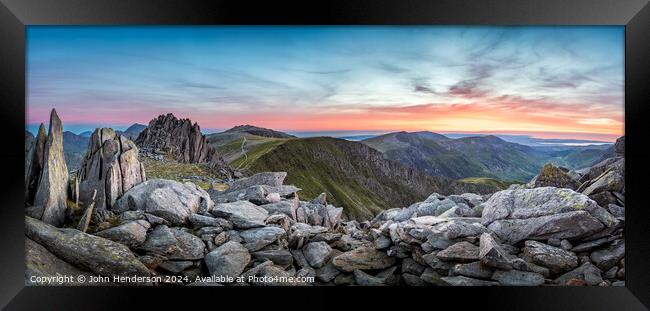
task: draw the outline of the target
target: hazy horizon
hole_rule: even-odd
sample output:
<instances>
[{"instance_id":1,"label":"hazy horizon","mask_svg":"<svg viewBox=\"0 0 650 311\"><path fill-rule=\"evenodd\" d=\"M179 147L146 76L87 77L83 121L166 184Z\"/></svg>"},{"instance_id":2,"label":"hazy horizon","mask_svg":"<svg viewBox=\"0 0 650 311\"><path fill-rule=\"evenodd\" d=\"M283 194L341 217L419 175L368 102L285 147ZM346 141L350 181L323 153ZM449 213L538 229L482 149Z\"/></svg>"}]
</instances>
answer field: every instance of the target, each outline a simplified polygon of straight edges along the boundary
<instances>
[{"instance_id":1,"label":"hazy horizon","mask_svg":"<svg viewBox=\"0 0 650 311\"><path fill-rule=\"evenodd\" d=\"M460 133L522 135L543 138L613 141L624 134L623 86L624 46L624 27L604 26L567 27L468 27L464 26L376 27L257 26L253 27L73 27L29 26L27 30L27 129L48 121L50 109L56 108L66 128L76 133L100 127L123 129L134 123L146 124L157 115L170 112L199 123L204 133L221 131L244 123L292 133L352 133L345 136L402 131L430 131L438 133Z\"/></svg>"},{"instance_id":2,"label":"hazy horizon","mask_svg":"<svg viewBox=\"0 0 650 311\"><path fill-rule=\"evenodd\" d=\"M480 136L495 135L507 141L523 144L527 144L517 139L526 139L539 140L536 144L560 145L573 146L609 144L614 143L615 139L610 141L606 140L571 138L545 138L534 135L518 133L480 132L445 132L427 131L447 136L453 139L464 137ZM403 132L398 130L386 131L350 131L342 130L340 131L304 131L300 132L290 131L282 131L300 138L309 137L320 137L325 136L329 137L342 138L350 140L357 140L351 138L368 136L373 137L396 132ZM92 132L97 128L106 127L121 131L125 131L129 126L100 126L94 127L80 126L68 126L64 124L63 129L64 132L68 131L73 133L79 135L85 132ZM206 135L223 132L229 129L201 129L202 133ZM34 124L26 126L26 130L36 136L39 125ZM47 124L44 124L47 132ZM147 124L137 123L145 126ZM562 135L567 133L558 133ZM556 140L560 142L552 142ZM550 141L546 143L542 141Z\"/></svg>"}]
</instances>

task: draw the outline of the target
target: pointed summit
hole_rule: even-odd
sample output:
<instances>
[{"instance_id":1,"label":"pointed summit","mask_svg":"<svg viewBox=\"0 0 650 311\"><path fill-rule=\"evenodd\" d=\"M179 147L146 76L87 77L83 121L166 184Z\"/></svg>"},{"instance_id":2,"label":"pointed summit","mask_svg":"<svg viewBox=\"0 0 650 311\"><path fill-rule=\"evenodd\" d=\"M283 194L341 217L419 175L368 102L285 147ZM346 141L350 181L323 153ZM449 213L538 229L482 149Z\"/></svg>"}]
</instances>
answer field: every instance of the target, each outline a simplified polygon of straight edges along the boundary
<instances>
[{"instance_id":1,"label":"pointed summit","mask_svg":"<svg viewBox=\"0 0 650 311\"><path fill-rule=\"evenodd\" d=\"M44 124L41 123L36 137L34 141L34 145L32 148L31 160L28 168L28 172L26 176L26 186L25 190L26 202L33 205L33 203L40 176L43 166L44 150L47 137Z\"/></svg>"},{"instance_id":2,"label":"pointed summit","mask_svg":"<svg viewBox=\"0 0 650 311\"><path fill-rule=\"evenodd\" d=\"M64 156L62 136L62 124L60 119L57 114L55 109L52 109L47 140L44 147L43 158L43 165L38 184L34 200L34 205L43 222L56 226L60 226L64 223L67 196L68 178L68 172Z\"/></svg>"},{"instance_id":3,"label":"pointed summit","mask_svg":"<svg viewBox=\"0 0 650 311\"><path fill-rule=\"evenodd\" d=\"M139 135L135 142L140 148L157 152L163 152L180 162L185 163L201 163L210 162L215 154L215 150L209 146L205 138L202 134L198 123L194 123L189 119L178 119L173 114L168 113L150 121L148 126Z\"/></svg>"}]
</instances>

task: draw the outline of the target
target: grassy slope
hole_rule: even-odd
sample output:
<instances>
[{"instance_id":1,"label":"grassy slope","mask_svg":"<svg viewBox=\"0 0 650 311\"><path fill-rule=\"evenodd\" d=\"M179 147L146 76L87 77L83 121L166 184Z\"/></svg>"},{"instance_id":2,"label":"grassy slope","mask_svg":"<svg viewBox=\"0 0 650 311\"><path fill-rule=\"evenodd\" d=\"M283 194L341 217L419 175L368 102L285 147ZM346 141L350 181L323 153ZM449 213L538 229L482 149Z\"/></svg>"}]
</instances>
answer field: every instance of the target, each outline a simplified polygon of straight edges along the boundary
<instances>
[{"instance_id":1,"label":"grassy slope","mask_svg":"<svg viewBox=\"0 0 650 311\"><path fill-rule=\"evenodd\" d=\"M486 185L492 186L496 187L500 189L507 189L510 185L516 183L514 182L507 182L499 180L493 178L483 177L467 177L469 178L465 178L458 180L460 182L473 184Z\"/></svg>"},{"instance_id":2,"label":"grassy slope","mask_svg":"<svg viewBox=\"0 0 650 311\"><path fill-rule=\"evenodd\" d=\"M428 195L429 190L415 190L397 176L389 176L379 168L382 164L377 164L363 156L363 150L359 154L355 148L355 143L329 138L315 138L290 139L283 142L272 142L262 145L254 152L249 153L249 163L247 167L251 172L274 171L284 171L288 173L285 184L293 184L302 189L300 196L305 199L311 199L326 191L328 199L332 204L344 207L346 215L351 218L360 219L369 218L386 208L399 207L421 200ZM428 189L433 188L433 185L427 184ZM239 163L241 158L232 163Z\"/></svg>"},{"instance_id":3,"label":"grassy slope","mask_svg":"<svg viewBox=\"0 0 650 311\"><path fill-rule=\"evenodd\" d=\"M199 186L205 190L209 189L210 185L210 181L197 180L189 177L194 176L201 176L216 180L219 177L210 172L209 166L205 163L195 164L181 163L171 160L158 161L144 157L140 158L140 162L144 165L146 174L148 179L152 179L156 178L173 180L181 182L190 181ZM215 182L215 188L223 190L227 188L226 184Z\"/></svg>"},{"instance_id":4,"label":"grassy slope","mask_svg":"<svg viewBox=\"0 0 650 311\"><path fill-rule=\"evenodd\" d=\"M227 163L232 164L232 162L239 159L241 155L242 142L246 139L246 143L244 149L250 154L256 153L258 148L262 145L272 142L280 143L287 139L266 137L258 136L246 133L238 133L226 133L212 134L209 138L210 144L216 148L218 153L222 156ZM233 165L235 168L243 162Z\"/></svg>"},{"instance_id":5,"label":"grassy slope","mask_svg":"<svg viewBox=\"0 0 650 311\"><path fill-rule=\"evenodd\" d=\"M559 164L566 167L573 169L579 169L591 166L597 163L604 158L608 150L596 149L586 149L582 150L578 150L571 152L565 156L559 159Z\"/></svg>"},{"instance_id":6,"label":"grassy slope","mask_svg":"<svg viewBox=\"0 0 650 311\"><path fill-rule=\"evenodd\" d=\"M443 176L455 179L474 176L496 177L487 167L474 158L466 156L461 152L447 148L442 147L439 143L424 136L413 133L392 133L365 140L364 139L363 143L383 153L387 159L397 161L405 165L417 168L433 176ZM437 134L429 133L433 135Z\"/></svg>"},{"instance_id":7,"label":"grassy slope","mask_svg":"<svg viewBox=\"0 0 650 311\"><path fill-rule=\"evenodd\" d=\"M315 138L289 140L283 143L268 143L259 148L255 152L249 153L249 169L255 172L270 171L287 171L288 175L285 183L293 184L302 189L299 195L305 199L311 199L326 191L328 199L332 204L345 207L347 215L354 218L371 216L388 207L388 203L371 193L357 182L354 177L336 167L337 164L327 160L323 161L317 158L317 154L326 154L341 161L350 161L347 155L335 145L325 139ZM241 158L232 163L238 163Z\"/></svg>"},{"instance_id":8,"label":"grassy slope","mask_svg":"<svg viewBox=\"0 0 650 311\"><path fill-rule=\"evenodd\" d=\"M492 140L487 137L472 137L457 139L449 142L448 146L463 153L466 157L470 158L486 167L486 172L492 173L492 176L502 180L514 180L523 182L527 182L537 174L545 162L542 154L529 147L506 142L498 140ZM482 174L466 177L483 176L487 176Z\"/></svg>"},{"instance_id":9,"label":"grassy slope","mask_svg":"<svg viewBox=\"0 0 650 311\"><path fill-rule=\"evenodd\" d=\"M232 167L241 169L245 170L250 168L251 164L255 163L255 161L265 154L271 151L277 147L285 143L287 139L268 139L264 142L254 145L250 145L246 148L247 152L246 156L241 156L241 152L238 158L236 158L229 163ZM235 142L238 143L240 147L241 145L242 138Z\"/></svg>"},{"instance_id":10,"label":"grassy slope","mask_svg":"<svg viewBox=\"0 0 650 311\"><path fill-rule=\"evenodd\" d=\"M545 154L526 146L509 143L495 137L471 137L456 139L446 139L442 136L432 139L420 134L400 132L387 134L363 141L366 144L384 153L386 158L397 161L405 165L422 170L433 176L444 176L455 179L479 176L505 180L527 181L534 177L546 161Z\"/></svg>"}]
</instances>

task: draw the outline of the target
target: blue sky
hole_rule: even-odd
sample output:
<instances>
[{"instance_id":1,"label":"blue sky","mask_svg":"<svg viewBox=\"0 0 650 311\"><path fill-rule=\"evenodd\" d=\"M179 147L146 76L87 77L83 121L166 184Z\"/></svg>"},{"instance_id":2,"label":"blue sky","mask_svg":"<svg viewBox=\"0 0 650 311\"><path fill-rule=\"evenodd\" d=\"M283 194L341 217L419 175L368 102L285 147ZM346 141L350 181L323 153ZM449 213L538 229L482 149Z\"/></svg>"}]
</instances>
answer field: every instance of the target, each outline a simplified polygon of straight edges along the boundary
<instances>
[{"instance_id":1,"label":"blue sky","mask_svg":"<svg viewBox=\"0 0 650 311\"><path fill-rule=\"evenodd\" d=\"M320 131L373 132L400 130L428 130L442 132L477 132L529 134L537 137L611 139L623 134L624 27L326 27L322 26L296 27L212 27L71 27L29 26L27 33L27 125L32 127L46 121L50 109L56 108L67 129L79 132L101 126L124 128L133 123L146 123L159 114L170 112L196 121L205 129L224 129L240 124L249 124L296 132Z\"/></svg>"}]
</instances>

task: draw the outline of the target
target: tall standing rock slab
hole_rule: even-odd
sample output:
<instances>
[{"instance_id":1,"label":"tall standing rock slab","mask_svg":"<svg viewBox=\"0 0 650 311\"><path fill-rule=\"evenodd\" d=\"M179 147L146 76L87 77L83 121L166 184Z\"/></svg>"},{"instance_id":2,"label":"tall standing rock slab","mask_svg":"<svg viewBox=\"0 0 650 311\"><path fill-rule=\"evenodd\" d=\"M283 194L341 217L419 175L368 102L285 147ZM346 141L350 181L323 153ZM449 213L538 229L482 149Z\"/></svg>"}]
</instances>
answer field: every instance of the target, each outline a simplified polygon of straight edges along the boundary
<instances>
[{"instance_id":1,"label":"tall standing rock slab","mask_svg":"<svg viewBox=\"0 0 650 311\"><path fill-rule=\"evenodd\" d=\"M62 136L62 124L55 110L53 109L50 116L49 130L47 140L44 147L43 154L42 169L36 190L33 206L40 206L36 214L40 214L39 218L48 224L56 226L61 226L65 220L68 180L68 171L64 156Z\"/></svg>"},{"instance_id":2,"label":"tall standing rock slab","mask_svg":"<svg viewBox=\"0 0 650 311\"><path fill-rule=\"evenodd\" d=\"M40 176L43 168L44 152L47 136L45 130L45 126L41 122L37 135L34 139L33 145L29 154L31 157L27 168L25 194L26 203L33 204Z\"/></svg>"},{"instance_id":3,"label":"tall standing rock slab","mask_svg":"<svg viewBox=\"0 0 650 311\"><path fill-rule=\"evenodd\" d=\"M79 199L82 206L87 207L94 201L93 221L100 222L104 220L108 212L118 199L127 191L146 180L144 166L138 161L138 149L134 143L124 136L117 134L113 129L102 128L95 130L90 139L88 150L78 174L79 186ZM95 199L92 198L94 191L97 191Z\"/></svg>"},{"instance_id":4,"label":"tall standing rock slab","mask_svg":"<svg viewBox=\"0 0 650 311\"><path fill-rule=\"evenodd\" d=\"M25 163L24 161L25 167L24 165L25 173L25 181L27 182L28 178L27 177L29 172L29 168L31 163L32 158L31 154L34 148L35 143L35 139L34 135L30 132L26 130L25 131Z\"/></svg>"}]
</instances>

